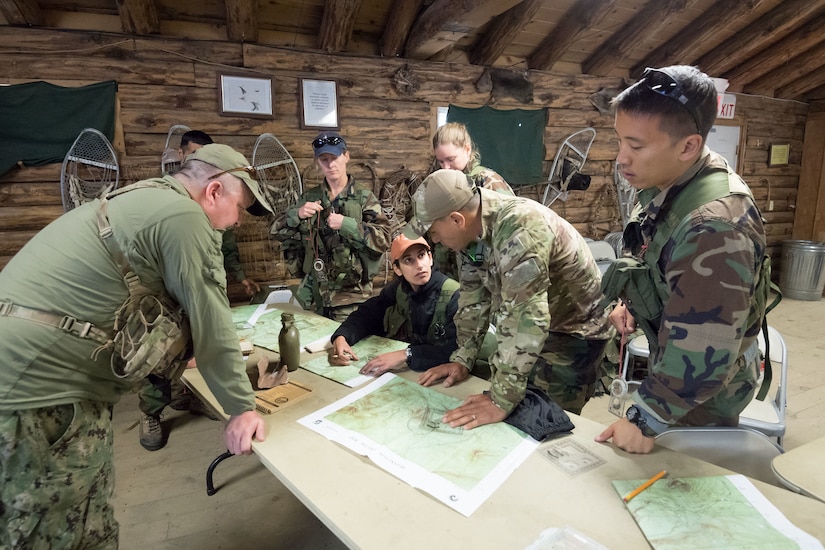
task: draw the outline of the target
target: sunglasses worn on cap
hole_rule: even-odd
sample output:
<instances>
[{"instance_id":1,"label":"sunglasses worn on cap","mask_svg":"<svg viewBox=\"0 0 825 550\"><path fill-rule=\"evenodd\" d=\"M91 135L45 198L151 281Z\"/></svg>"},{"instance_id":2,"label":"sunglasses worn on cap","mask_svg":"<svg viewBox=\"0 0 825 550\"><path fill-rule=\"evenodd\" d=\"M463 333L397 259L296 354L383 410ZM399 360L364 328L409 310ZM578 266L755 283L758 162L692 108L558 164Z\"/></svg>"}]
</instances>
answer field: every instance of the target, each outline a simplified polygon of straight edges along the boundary
<instances>
[{"instance_id":1,"label":"sunglasses worn on cap","mask_svg":"<svg viewBox=\"0 0 825 550\"><path fill-rule=\"evenodd\" d=\"M312 141L312 145L314 149L319 149L328 144L334 146L338 145L344 142L343 138L336 136L326 136L320 137Z\"/></svg>"},{"instance_id":2,"label":"sunglasses worn on cap","mask_svg":"<svg viewBox=\"0 0 825 550\"><path fill-rule=\"evenodd\" d=\"M246 172L249 176L257 181L258 180L257 173L257 169L252 166L246 166L244 167L239 167L223 171L210 177L209 179L212 180L226 174L241 171Z\"/></svg>"},{"instance_id":3,"label":"sunglasses worn on cap","mask_svg":"<svg viewBox=\"0 0 825 550\"><path fill-rule=\"evenodd\" d=\"M678 82L669 74L661 70L648 67L644 71L642 81L646 88L657 94L673 99L683 106L691 116L699 134L701 131L696 113L688 104L690 100L684 92Z\"/></svg>"}]
</instances>

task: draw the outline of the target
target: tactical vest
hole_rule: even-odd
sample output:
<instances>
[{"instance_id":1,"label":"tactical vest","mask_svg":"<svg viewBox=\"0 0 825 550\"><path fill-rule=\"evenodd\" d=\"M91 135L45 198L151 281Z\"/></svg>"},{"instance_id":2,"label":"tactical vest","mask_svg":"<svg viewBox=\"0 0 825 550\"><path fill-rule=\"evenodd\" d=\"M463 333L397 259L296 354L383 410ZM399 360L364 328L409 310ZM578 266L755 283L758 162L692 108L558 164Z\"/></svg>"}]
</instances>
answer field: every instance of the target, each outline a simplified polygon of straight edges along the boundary
<instances>
[{"instance_id":1,"label":"tactical vest","mask_svg":"<svg viewBox=\"0 0 825 550\"><path fill-rule=\"evenodd\" d=\"M296 292L296 298L304 309L313 309L318 313L323 315L326 308L336 306L335 295L340 292L346 293L369 294L371 289L371 282L380 267L380 257L370 258L368 253L363 253L343 240L338 233L319 220L319 216L326 216L331 212L333 203L337 203L340 209L337 213L358 220L362 219L366 197L371 191L355 182L351 176L347 186L337 198L331 201L324 185L308 191L305 197L307 201L320 200L325 213L317 214L303 222L307 224L307 235L301 250L297 250L293 253L301 256L301 276L311 275L302 280ZM358 198L349 197L350 194Z\"/></svg>"},{"instance_id":2,"label":"tactical vest","mask_svg":"<svg viewBox=\"0 0 825 550\"><path fill-rule=\"evenodd\" d=\"M447 313L447 308L454 294L459 288L459 283L452 279L446 278L442 285L433 315L427 333L426 339L418 337L412 333L409 295L403 289L400 283L396 291L396 304L385 312L384 319L384 329L388 338L407 340L414 344L427 343L435 345L443 344L446 335Z\"/></svg>"},{"instance_id":3,"label":"tactical vest","mask_svg":"<svg viewBox=\"0 0 825 550\"><path fill-rule=\"evenodd\" d=\"M164 289L154 290L144 286L129 263L113 235L114 231L108 219L108 203L110 199L132 190L149 188L168 189L169 185L148 181L142 181L107 194L101 201L97 214L99 235L113 259L120 269L129 293L128 300L116 311L112 339L95 350L94 358L101 350L111 349L111 368L114 375L127 381L138 381L152 373L170 379L177 378L193 354L189 320L181 307Z\"/></svg>"},{"instance_id":4,"label":"tactical vest","mask_svg":"<svg viewBox=\"0 0 825 550\"><path fill-rule=\"evenodd\" d=\"M715 170L700 176L680 191L661 220L657 221L655 234L640 256L625 256L614 261L602 277L602 290L606 303L621 298L634 316L638 326L646 334L652 358L658 349L658 330L664 303L669 295L669 288L658 264L662 250L673 234L685 233L690 222L689 214L704 204L732 195L752 195L744 181L728 167L727 171ZM745 326L751 326L762 318L763 330L767 344L767 326L764 320L764 314L775 306L782 294L771 305L767 305L771 289L778 290L770 281L770 258L766 253L762 259L755 283L754 298ZM628 243L628 234L637 228L639 215L656 195L659 189L645 189L639 193L639 203L634 210L631 222L625 230L624 240ZM762 398L770 385L771 375L769 359L766 358L764 379L760 393Z\"/></svg>"}]
</instances>

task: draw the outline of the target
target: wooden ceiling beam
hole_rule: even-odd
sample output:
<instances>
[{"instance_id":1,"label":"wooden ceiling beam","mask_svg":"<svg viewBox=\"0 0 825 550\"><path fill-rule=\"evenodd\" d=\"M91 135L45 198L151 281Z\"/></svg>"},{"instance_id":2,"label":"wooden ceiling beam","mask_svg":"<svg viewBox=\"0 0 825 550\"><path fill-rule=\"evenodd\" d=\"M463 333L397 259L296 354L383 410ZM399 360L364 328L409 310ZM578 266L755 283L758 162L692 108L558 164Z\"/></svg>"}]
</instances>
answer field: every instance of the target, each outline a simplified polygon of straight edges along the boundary
<instances>
[{"instance_id":1,"label":"wooden ceiling beam","mask_svg":"<svg viewBox=\"0 0 825 550\"><path fill-rule=\"evenodd\" d=\"M551 70L554 65L580 36L600 23L606 15L612 11L619 0L583 0L568 9L553 29L529 55L527 59L528 68L538 70Z\"/></svg>"},{"instance_id":2,"label":"wooden ceiling beam","mask_svg":"<svg viewBox=\"0 0 825 550\"><path fill-rule=\"evenodd\" d=\"M158 13L154 0L116 0L116 2L121 22L122 30L127 33L142 35L156 34L160 33L160 25Z\"/></svg>"},{"instance_id":3,"label":"wooden ceiling beam","mask_svg":"<svg viewBox=\"0 0 825 550\"><path fill-rule=\"evenodd\" d=\"M774 90L790 84L798 79L803 78L808 74L813 72L822 65L822 61L825 57L825 41L792 58L788 58L781 66L754 80L744 87L744 92L756 95L773 95Z\"/></svg>"},{"instance_id":4,"label":"wooden ceiling beam","mask_svg":"<svg viewBox=\"0 0 825 550\"><path fill-rule=\"evenodd\" d=\"M777 88L775 92L775 97L781 99L786 99L803 100L806 93L825 85L825 66L820 66L819 68L792 82L784 86Z\"/></svg>"},{"instance_id":5,"label":"wooden ceiling beam","mask_svg":"<svg viewBox=\"0 0 825 550\"><path fill-rule=\"evenodd\" d=\"M719 0L704 13L704 14L691 22L686 28L686 32L676 33L660 47L655 49L641 61L631 68L630 76L635 79L639 78L646 67L652 67L657 68L677 64L684 64L697 59L702 52L697 50L697 46L704 45L710 46L716 43L715 35L722 30L741 18L745 17L754 11L764 0ZM718 15L724 13L724 18Z\"/></svg>"},{"instance_id":6,"label":"wooden ceiling beam","mask_svg":"<svg viewBox=\"0 0 825 550\"><path fill-rule=\"evenodd\" d=\"M825 84L824 84L805 93L804 101L811 102L810 106L809 113L820 110L825 112Z\"/></svg>"},{"instance_id":7,"label":"wooden ceiling beam","mask_svg":"<svg viewBox=\"0 0 825 550\"><path fill-rule=\"evenodd\" d=\"M649 0L636 16L631 19L617 32L612 35L595 50L582 64L582 73L596 75L605 75L631 53L634 48L639 48L642 43L646 42L646 38L655 36L660 29L672 23L673 17L691 6L697 0Z\"/></svg>"},{"instance_id":8,"label":"wooden ceiling beam","mask_svg":"<svg viewBox=\"0 0 825 550\"><path fill-rule=\"evenodd\" d=\"M759 79L763 76L792 62L794 58L825 40L825 15L821 15L807 23L789 35L736 66L722 76L730 81L729 92L736 92L742 91L746 85Z\"/></svg>"},{"instance_id":9,"label":"wooden ceiling beam","mask_svg":"<svg viewBox=\"0 0 825 550\"><path fill-rule=\"evenodd\" d=\"M489 25L486 31L478 37L469 54L469 59L472 64L479 65L493 65L498 58L502 55L507 46L511 44L516 37L532 19L544 3L544 0L524 0L495 18Z\"/></svg>"},{"instance_id":10,"label":"wooden ceiling beam","mask_svg":"<svg viewBox=\"0 0 825 550\"><path fill-rule=\"evenodd\" d=\"M421 10L423 0L394 0L382 36L380 46L380 54L385 57L395 57L401 55L405 43L412 27Z\"/></svg>"},{"instance_id":11,"label":"wooden ceiling beam","mask_svg":"<svg viewBox=\"0 0 825 550\"><path fill-rule=\"evenodd\" d=\"M417 18L406 44L404 55L413 58L426 59L447 47L451 47L469 32L516 5L521 0L436 0Z\"/></svg>"},{"instance_id":12,"label":"wooden ceiling beam","mask_svg":"<svg viewBox=\"0 0 825 550\"><path fill-rule=\"evenodd\" d=\"M821 2L813 2L809 0L786 0L781 3L702 56L694 62L701 70L712 76L718 76L730 71L739 64L758 52L771 46L771 44L787 35L792 29L804 23L822 7Z\"/></svg>"},{"instance_id":13,"label":"wooden ceiling beam","mask_svg":"<svg viewBox=\"0 0 825 550\"><path fill-rule=\"evenodd\" d=\"M235 40L245 42L257 42L258 38L258 4L256 0L225 0L225 4L227 25L227 36L229 40Z\"/></svg>"},{"instance_id":14,"label":"wooden ceiling beam","mask_svg":"<svg viewBox=\"0 0 825 550\"><path fill-rule=\"evenodd\" d=\"M44 24L43 15L36 0L0 0L0 11L10 25L40 26Z\"/></svg>"},{"instance_id":15,"label":"wooden ceiling beam","mask_svg":"<svg viewBox=\"0 0 825 550\"><path fill-rule=\"evenodd\" d=\"M330 53L345 51L349 43L353 30L355 20L362 0L326 0L323 12L319 33L319 48Z\"/></svg>"}]
</instances>

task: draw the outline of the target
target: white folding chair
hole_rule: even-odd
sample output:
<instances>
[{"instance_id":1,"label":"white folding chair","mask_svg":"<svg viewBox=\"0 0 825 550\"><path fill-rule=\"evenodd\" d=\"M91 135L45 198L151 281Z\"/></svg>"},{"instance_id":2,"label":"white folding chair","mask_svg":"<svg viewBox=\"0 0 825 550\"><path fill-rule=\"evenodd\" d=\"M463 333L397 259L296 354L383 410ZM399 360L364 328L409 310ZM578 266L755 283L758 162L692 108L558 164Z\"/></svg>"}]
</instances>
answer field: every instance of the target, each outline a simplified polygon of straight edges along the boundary
<instances>
[{"instance_id":1,"label":"white folding chair","mask_svg":"<svg viewBox=\"0 0 825 550\"><path fill-rule=\"evenodd\" d=\"M275 290L272 290L267 297L264 303L266 304L285 303L295 303L295 299L294 295L291 290L284 288L279 288Z\"/></svg>"},{"instance_id":2,"label":"white folding chair","mask_svg":"<svg viewBox=\"0 0 825 550\"><path fill-rule=\"evenodd\" d=\"M779 378L773 398L767 398L763 401L753 399L742 412L739 419L740 426L756 430L770 437L776 438L778 447L782 448L782 442L786 429L786 413L788 362L786 345L780 333L772 327L768 327L772 367L774 373L779 372ZM622 372L625 380L629 380L628 370L634 357L649 357L648 343L646 336L638 336L627 344ZM765 347L763 335L760 331L758 339L759 348L764 353Z\"/></svg>"},{"instance_id":3,"label":"white folding chair","mask_svg":"<svg viewBox=\"0 0 825 550\"><path fill-rule=\"evenodd\" d=\"M787 390L788 360L787 348L784 339L777 330L769 326L768 331L773 378L776 388L772 400L768 395L764 401L753 399L742 412L739 419L740 426L751 428L777 440L777 444L781 447L786 428L785 416L786 412ZM758 340L759 347L764 355L765 349L765 341L761 331ZM779 379L777 383L775 374L778 369Z\"/></svg>"},{"instance_id":4,"label":"white folding chair","mask_svg":"<svg viewBox=\"0 0 825 550\"><path fill-rule=\"evenodd\" d=\"M656 444L686 454L773 485L781 486L771 467L772 459L784 452L781 448L761 432L741 427L679 427L666 430L656 437Z\"/></svg>"},{"instance_id":5,"label":"white folding chair","mask_svg":"<svg viewBox=\"0 0 825 550\"><path fill-rule=\"evenodd\" d=\"M597 241L589 240L587 243L602 274L604 274L610 265L616 258L616 254L613 246L609 243L605 241Z\"/></svg>"},{"instance_id":6,"label":"white folding chair","mask_svg":"<svg viewBox=\"0 0 825 550\"><path fill-rule=\"evenodd\" d=\"M629 369L632 364L633 358L637 357L642 358L649 359L650 350L649 349L648 341L645 335L641 334L627 342L625 349L622 375L625 381L629 382L633 379L629 374Z\"/></svg>"}]
</instances>

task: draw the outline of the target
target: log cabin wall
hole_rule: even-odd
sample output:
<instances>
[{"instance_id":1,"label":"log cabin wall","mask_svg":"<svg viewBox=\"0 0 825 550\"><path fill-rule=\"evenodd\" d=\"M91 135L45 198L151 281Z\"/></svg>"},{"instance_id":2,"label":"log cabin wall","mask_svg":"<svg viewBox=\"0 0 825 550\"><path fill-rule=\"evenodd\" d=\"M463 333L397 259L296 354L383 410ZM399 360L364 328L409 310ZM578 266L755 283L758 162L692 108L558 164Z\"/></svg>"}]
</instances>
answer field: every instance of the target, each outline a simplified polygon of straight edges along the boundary
<instances>
[{"instance_id":1,"label":"log cabin wall","mask_svg":"<svg viewBox=\"0 0 825 550\"><path fill-rule=\"evenodd\" d=\"M291 153L305 178L305 188L317 180L318 172L313 169L310 141L316 131L299 129L298 77L333 79L338 83L339 120L351 154L350 167L356 178L379 189L386 178L402 168L424 177L432 166L431 136L435 126L435 107L453 104L469 107L489 104L502 109L549 107L549 122L545 131L545 175L564 136L589 125L598 131L584 171L593 177L589 190L571 192L567 202L558 201L551 206L587 236L597 240L621 227L613 179L613 166L616 149L611 114L601 114L590 99L601 90L620 90L626 85L619 78L563 75L539 71L528 72L534 87L534 102L528 105L506 97L491 103L490 93L477 91L475 85L485 68L472 65L326 54L222 41L132 39L123 35L0 27L0 83L11 84L42 80L67 87L114 79L119 83L119 109L115 145L119 155L123 184L159 174L162 148L170 125L181 124L208 132L216 141L226 143L250 156L258 134L271 131ZM738 94L734 123L742 127L739 171L751 187L766 218L769 248L777 266L783 240L791 239L808 104ZM60 163L43 167L20 167L0 177L0 268L40 229L62 213L59 185ZM217 74L246 70L274 77L275 118L271 120L218 115ZM278 260L277 245L248 231L240 243L247 274L258 281L287 282L287 274ZM790 165L768 169L768 150L771 143L790 143ZM542 190L522 187L519 193L536 198Z\"/></svg>"}]
</instances>

